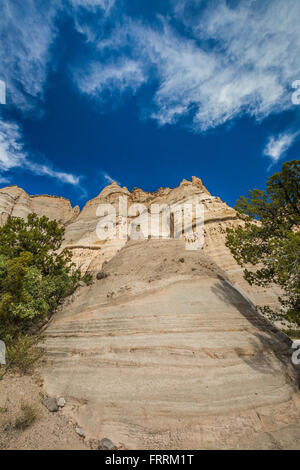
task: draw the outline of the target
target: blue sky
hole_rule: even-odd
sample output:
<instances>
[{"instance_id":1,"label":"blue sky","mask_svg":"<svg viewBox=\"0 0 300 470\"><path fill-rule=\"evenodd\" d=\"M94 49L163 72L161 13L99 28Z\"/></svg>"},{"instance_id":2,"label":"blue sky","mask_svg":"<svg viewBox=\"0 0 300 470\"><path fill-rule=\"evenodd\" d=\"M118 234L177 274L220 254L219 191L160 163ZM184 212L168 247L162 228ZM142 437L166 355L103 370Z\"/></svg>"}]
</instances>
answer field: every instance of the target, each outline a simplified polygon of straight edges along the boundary
<instances>
[{"instance_id":1,"label":"blue sky","mask_svg":"<svg viewBox=\"0 0 300 470\"><path fill-rule=\"evenodd\" d=\"M32 194L54 194L69 198L73 204L83 205L86 200L96 196L105 185L114 180L131 189L136 186L152 192L161 186L176 187L183 178L200 177L210 192L233 206L238 197L254 187L263 188L267 177L279 170L284 161L300 158L300 105L292 99L298 89L292 86L300 77L300 1L294 0L50 0L2 0L0 8L0 80L6 83L6 104L0 104L0 185L17 184Z\"/></svg>"}]
</instances>

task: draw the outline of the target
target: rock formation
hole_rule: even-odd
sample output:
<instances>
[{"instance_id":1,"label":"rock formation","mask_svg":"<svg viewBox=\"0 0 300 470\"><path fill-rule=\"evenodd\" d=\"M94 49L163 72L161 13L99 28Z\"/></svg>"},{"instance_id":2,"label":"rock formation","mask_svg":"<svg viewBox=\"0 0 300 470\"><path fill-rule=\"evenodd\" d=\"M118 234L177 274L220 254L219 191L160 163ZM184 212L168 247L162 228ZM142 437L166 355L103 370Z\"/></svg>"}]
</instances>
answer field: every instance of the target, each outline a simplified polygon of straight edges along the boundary
<instances>
[{"instance_id":1,"label":"rock formation","mask_svg":"<svg viewBox=\"0 0 300 470\"><path fill-rule=\"evenodd\" d=\"M0 222L4 223L8 216L26 217L30 211L57 220L66 227L63 247L72 250L74 260L81 269L96 274L92 286L81 286L53 317L45 333L46 358L41 371L47 394L54 397L65 396L67 404L62 410L77 422L87 439L109 438L120 448L135 449L260 448L300 448L298 376L291 364L291 345L289 339L257 313L252 304L275 304L276 294L273 289L250 288L243 279L242 272L225 245L226 227L235 227L240 223L233 209L209 193L197 177L190 181L183 180L178 188L161 188L152 194L136 188L131 191L114 183L104 188L98 196L88 202L81 211L62 198L46 196L31 196L16 186L0 189ZM96 212L100 204L113 204L117 214L117 228L138 220L135 215L125 215L119 212L119 196L127 196L128 204L139 203L149 209L151 204L165 204L176 207L180 204L203 203L205 242L202 251L187 251L184 239L148 239L132 241L126 239L100 240L95 231L100 218ZM196 220L192 220L189 235Z\"/></svg>"},{"instance_id":2,"label":"rock formation","mask_svg":"<svg viewBox=\"0 0 300 470\"><path fill-rule=\"evenodd\" d=\"M42 195L36 196L30 196L22 189L17 186L11 186L0 189L0 225L4 224L9 216L16 217L20 217L26 219L29 213L36 213L39 217L44 215L52 219L56 219L59 223L64 225L70 222L77 217L80 211L79 207L77 206L73 208L67 199L55 196Z\"/></svg>"},{"instance_id":3,"label":"rock formation","mask_svg":"<svg viewBox=\"0 0 300 470\"><path fill-rule=\"evenodd\" d=\"M50 395L68 397L65 409L84 431L86 438L101 439L108 436L119 448L136 449L285 448L299 448L300 427L297 423L299 419L299 399L296 374L291 365L291 348L287 338L262 318L232 285L226 273L213 262L205 252L186 251L182 240L129 241L104 267L107 276L76 292L74 298L57 313L47 329L45 345L47 360L42 369L45 389Z\"/></svg>"},{"instance_id":4,"label":"rock formation","mask_svg":"<svg viewBox=\"0 0 300 470\"><path fill-rule=\"evenodd\" d=\"M121 224L122 218L119 213L119 196L127 196L128 207L134 203L142 203L149 211L152 204L175 206L179 204L193 204L200 203L204 205L205 237L204 250L230 277L232 283L239 285L255 304L272 306L276 304L278 292L274 289L252 288L244 281L242 271L233 258L230 252L225 245L226 227L236 227L240 222L236 216L236 212L219 198L211 195L199 178L193 176L192 181L183 180L179 186L173 189L167 188L161 188L153 193L147 192L135 187L131 192L125 187L121 187L116 183L112 183L103 189L98 196L87 202L80 212L78 206L73 208L68 200L59 197L43 195L39 196L30 196L23 190L16 186L12 186L0 189L0 225L6 222L8 216L13 216L26 218L29 212L36 212L39 216L44 215L66 226L65 239L63 247L72 250L74 263L83 271L98 272L104 262L110 260L126 243L127 239L99 240L96 232L96 228L100 218L97 214L97 209L100 204L111 204L115 207L118 218L117 225ZM127 224L132 221L135 217L128 217Z\"/></svg>"}]
</instances>

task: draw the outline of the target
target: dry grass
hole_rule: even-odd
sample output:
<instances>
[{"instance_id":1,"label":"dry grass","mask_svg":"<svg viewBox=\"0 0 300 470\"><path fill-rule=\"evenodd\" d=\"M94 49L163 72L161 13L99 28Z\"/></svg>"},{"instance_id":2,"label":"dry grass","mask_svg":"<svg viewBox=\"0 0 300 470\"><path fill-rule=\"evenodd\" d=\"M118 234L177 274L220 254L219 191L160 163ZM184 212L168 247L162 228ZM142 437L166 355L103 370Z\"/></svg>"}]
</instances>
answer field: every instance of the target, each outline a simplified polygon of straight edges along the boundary
<instances>
[{"instance_id":1,"label":"dry grass","mask_svg":"<svg viewBox=\"0 0 300 470\"><path fill-rule=\"evenodd\" d=\"M7 362L6 366L0 366L0 381L4 376L8 370L13 371L17 371L22 373L26 373L32 369L35 364L43 355L43 351L39 345L42 340L42 336L21 336L17 337L11 345L7 346Z\"/></svg>"},{"instance_id":2,"label":"dry grass","mask_svg":"<svg viewBox=\"0 0 300 470\"><path fill-rule=\"evenodd\" d=\"M5 404L0 408L0 449L5 449L9 443L11 439L19 435L23 431L27 429L37 420L38 414L38 409L37 405L26 402L22 403L16 415L14 416L9 409L8 399Z\"/></svg>"},{"instance_id":3,"label":"dry grass","mask_svg":"<svg viewBox=\"0 0 300 470\"><path fill-rule=\"evenodd\" d=\"M21 410L19 416L17 417L14 425L15 429L19 430L23 430L31 426L33 423L37 418L37 410L36 406L29 404L22 404L21 406Z\"/></svg>"}]
</instances>

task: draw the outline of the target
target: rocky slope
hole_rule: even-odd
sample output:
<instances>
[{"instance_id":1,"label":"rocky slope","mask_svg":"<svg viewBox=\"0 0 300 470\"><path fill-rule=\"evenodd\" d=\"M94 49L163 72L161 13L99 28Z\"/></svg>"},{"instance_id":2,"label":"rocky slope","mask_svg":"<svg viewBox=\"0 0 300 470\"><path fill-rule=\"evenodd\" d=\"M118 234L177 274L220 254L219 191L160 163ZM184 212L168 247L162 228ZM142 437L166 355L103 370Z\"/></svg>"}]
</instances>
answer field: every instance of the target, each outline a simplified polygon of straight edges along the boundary
<instances>
[{"instance_id":1,"label":"rocky slope","mask_svg":"<svg viewBox=\"0 0 300 470\"><path fill-rule=\"evenodd\" d=\"M63 396L67 398L66 412L84 429L87 439L111 438L119 448L136 449L265 448L300 448L299 399L296 373L291 366L291 349L287 338L263 319L231 284L227 275L203 252L186 251L184 241L168 240L129 241L105 266L107 277L79 290L71 301L58 312L47 329L45 345L47 355L42 370L45 389L52 396Z\"/></svg>"}]
</instances>

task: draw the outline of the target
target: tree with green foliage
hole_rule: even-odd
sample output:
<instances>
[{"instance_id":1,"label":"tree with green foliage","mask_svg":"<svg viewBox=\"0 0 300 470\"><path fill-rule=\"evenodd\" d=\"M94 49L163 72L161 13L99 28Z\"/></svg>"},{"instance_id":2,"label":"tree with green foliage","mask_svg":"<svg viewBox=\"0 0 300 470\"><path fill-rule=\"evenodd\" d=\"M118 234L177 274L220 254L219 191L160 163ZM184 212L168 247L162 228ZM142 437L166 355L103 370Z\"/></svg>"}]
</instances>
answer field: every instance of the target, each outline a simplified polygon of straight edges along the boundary
<instances>
[{"instance_id":1,"label":"tree with green foliage","mask_svg":"<svg viewBox=\"0 0 300 470\"><path fill-rule=\"evenodd\" d=\"M27 221L20 218L9 218L6 224L0 228L0 254L10 259L16 258L23 252L29 252L33 255L32 264L42 271L43 275L54 274L63 271L71 260L70 252L64 251L58 256L57 251L61 245L65 231L64 227L59 227L55 220L50 220L44 216L40 218L35 214L29 214Z\"/></svg>"},{"instance_id":2,"label":"tree with green foliage","mask_svg":"<svg viewBox=\"0 0 300 470\"><path fill-rule=\"evenodd\" d=\"M62 299L71 294L75 289L81 277L80 272L71 261L71 254L68 250L58 251L62 243L64 234L64 228L59 226L56 221L52 221L45 217L38 218L37 214L29 214L27 221L20 218L9 218L6 224L0 228L0 339L5 341L8 349L14 357L18 357L18 350L24 355L24 349L33 342L27 337L29 330L35 329L44 322L46 317L52 314Z\"/></svg>"},{"instance_id":3,"label":"tree with green foliage","mask_svg":"<svg viewBox=\"0 0 300 470\"><path fill-rule=\"evenodd\" d=\"M249 192L248 197L241 197L237 202L235 208L240 218L245 223L236 229L227 229L227 244L238 264L244 267L244 278L252 285L267 286L271 284L277 284L282 290L282 294L279 299L281 304L281 315L290 320L300 324L300 177L300 161L294 160L283 164L281 172L276 173L267 180L266 191L255 189Z\"/></svg>"}]
</instances>

